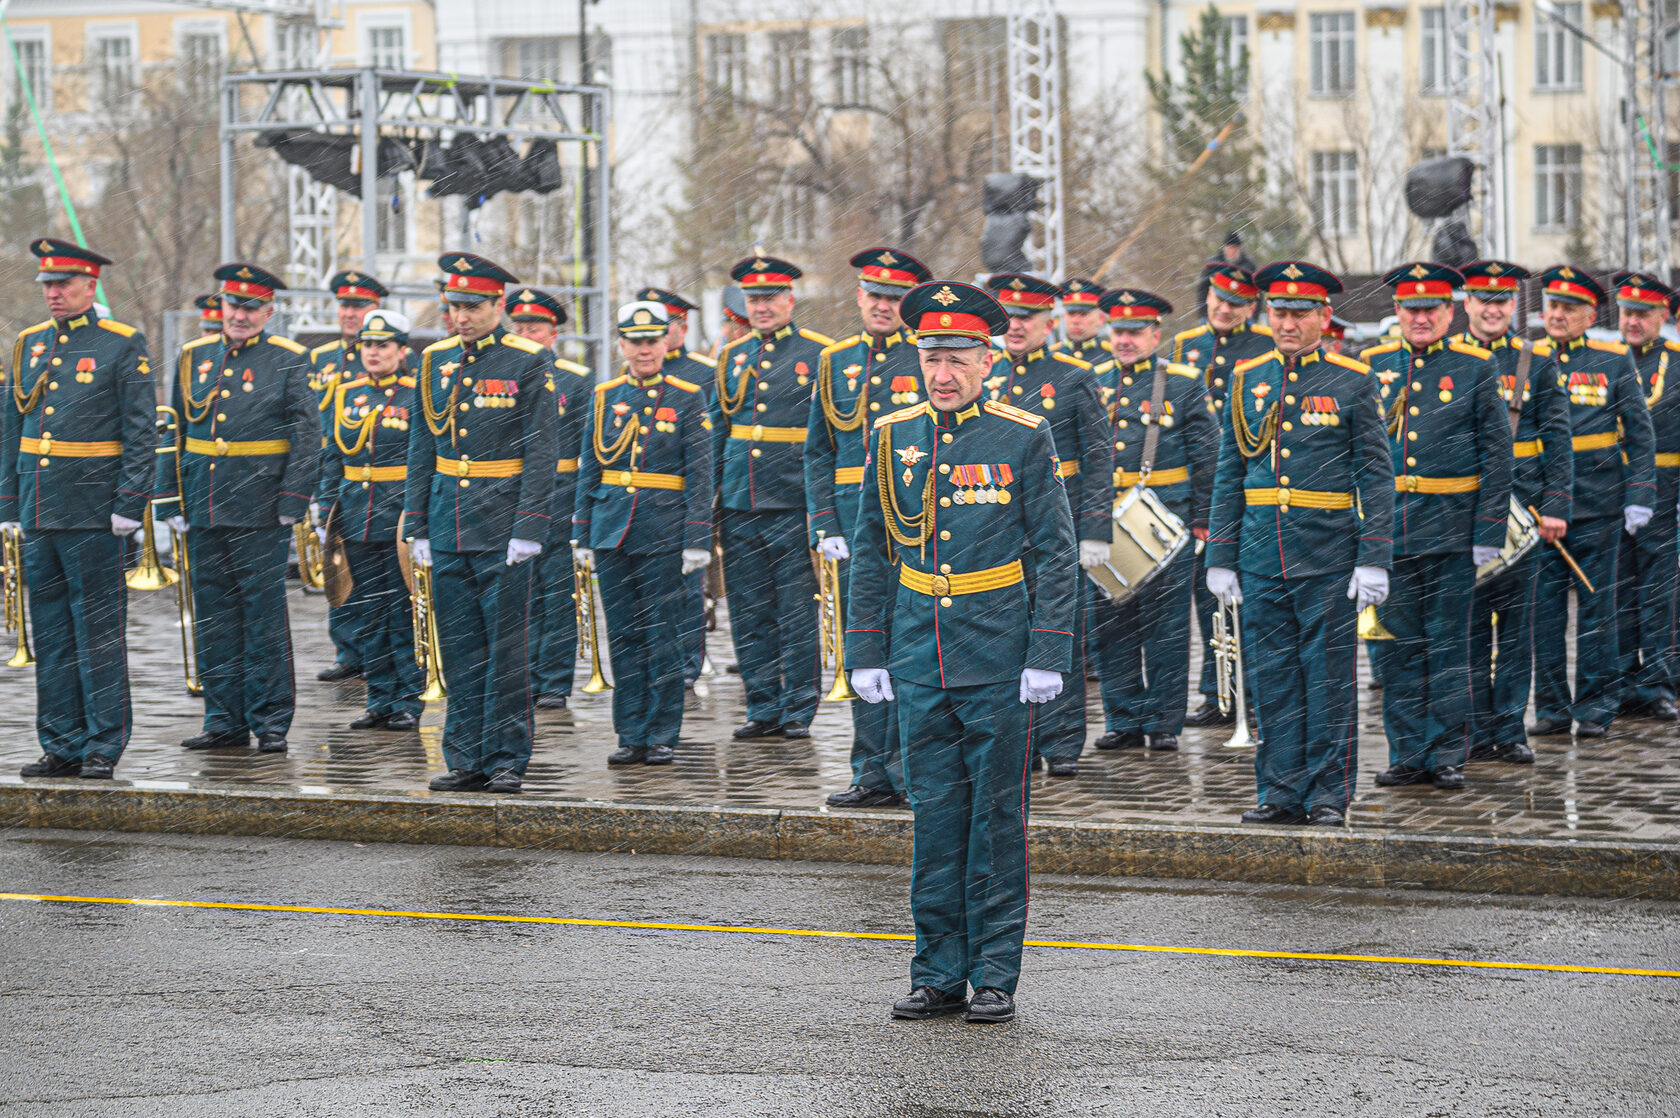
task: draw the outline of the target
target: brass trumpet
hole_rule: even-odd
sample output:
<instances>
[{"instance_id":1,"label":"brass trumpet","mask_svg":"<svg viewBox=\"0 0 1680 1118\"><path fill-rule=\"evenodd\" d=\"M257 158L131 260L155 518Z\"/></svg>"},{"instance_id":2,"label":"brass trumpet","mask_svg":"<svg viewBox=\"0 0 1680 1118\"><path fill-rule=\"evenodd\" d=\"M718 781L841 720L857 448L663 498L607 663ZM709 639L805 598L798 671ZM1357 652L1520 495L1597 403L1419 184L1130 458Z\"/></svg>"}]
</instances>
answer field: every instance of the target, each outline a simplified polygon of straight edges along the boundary
<instances>
[{"instance_id":1,"label":"brass trumpet","mask_svg":"<svg viewBox=\"0 0 1680 1118\"><path fill-rule=\"evenodd\" d=\"M581 690L587 694L600 693L612 687L603 674L595 607L594 569L592 560L580 560L574 551L573 569L576 624L580 644L587 653L591 667L590 678Z\"/></svg>"},{"instance_id":2,"label":"brass trumpet","mask_svg":"<svg viewBox=\"0 0 1680 1118\"><path fill-rule=\"evenodd\" d=\"M1244 660L1241 641L1239 605L1235 602L1221 599L1217 605L1213 621L1213 653L1215 657L1218 709L1222 715L1234 715L1234 731L1224 744L1226 748L1246 748L1252 745L1247 723Z\"/></svg>"},{"instance_id":3,"label":"brass trumpet","mask_svg":"<svg viewBox=\"0 0 1680 1118\"><path fill-rule=\"evenodd\" d=\"M17 633L16 650L6 664L13 667L34 665L36 661L29 646L27 616L27 590L22 551L23 533L20 527L7 527L0 536L0 560L3 560L4 600L4 623L7 632Z\"/></svg>"},{"instance_id":4,"label":"brass trumpet","mask_svg":"<svg viewBox=\"0 0 1680 1118\"><path fill-rule=\"evenodd\" d=\"M851 701L858 697L850 687L845 666L844 645L844 620L842 616L838 560L821 557L821 545L827 533L818 531L817 535L819 587L816 597L819 604L820 661L824 668L832 664L834 672L834 683L824 697L824 701Z\"/></svg>"},{"instance_id":5,"label":"brass trumpet","mask_svg":"<svg viewBox=\"0 0 1680 1118\"><path fill-rule=\"evenodd\" d=\"M325 590L325 559L321 541L308 516L298 520L294 527L299 579L306 590Z\"/></svg>"},{"instance_id":6,"label":"brass trumpet","mask_svg":"<svg viewBox=\"0 0 1680 1118\"><path fill-rule=\"evenodd\" d=\"M142 526L142 550L137 566L125 573L125 582L130 589L147 591L161 589L176 583L180 577L176 571L163 567L159 560L154 540L155 518L153 507L149 502L144 511Z\"/></svg>"},{"instance_id":7,"label":"brass trumpet","mask_svg":"<svg viewBox=\"0 0 1680 1118\"><path fill-rule=\"evenodd\" d=\"M415 660L424 673L425 683L420 699L425 703L435 703L448 697L441 669L440 639L430 563L413 562L413 585L411 600Z\"/></svg>"},{"instance_id":8,"label":"brass trumpet","mask_svg":"<svg viewBox=\"0 0 1680 1118\"><path fill-rule=\"evenodd\" d=\"M1367 641L1386 641L1394 639L1393 634L1380 622L1375 605L1370 605L1360 611L1357 620L1357 637Z\"/></svg>"}]
</instances>

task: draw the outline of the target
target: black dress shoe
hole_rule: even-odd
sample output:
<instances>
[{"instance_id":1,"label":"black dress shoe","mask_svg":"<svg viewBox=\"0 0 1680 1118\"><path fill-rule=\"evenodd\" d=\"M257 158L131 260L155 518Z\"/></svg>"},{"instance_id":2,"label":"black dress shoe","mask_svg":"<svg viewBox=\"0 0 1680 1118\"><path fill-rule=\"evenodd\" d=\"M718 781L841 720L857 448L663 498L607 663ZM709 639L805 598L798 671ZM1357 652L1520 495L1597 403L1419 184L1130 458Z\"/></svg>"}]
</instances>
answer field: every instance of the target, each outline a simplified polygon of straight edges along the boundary
<instances>
[{"instance_id":1,"label":"black dress shoe","mask_svg":"<svg viewBox=\"0 0 1680 1118\"><path fill-rule=\"evenodd\" d=\"M1526 728L1526 733L1530 736L1541 736L1564 735L1570 733L1570 719L1564 718L1562 719L1541 719Z\"/></svg>"},{"instance_id":2,"label":"black dress shoe","mask_svg":"<svg viewBox=\"0 0 1680 1118\"><path fill-rule=\"evenodd\" d=\"M27 777L79 776L82 764L80 761L64 758L45 752L38 760L22 766L19 775Z\"/></svg>"},{"instance_id":3,"label":"black dress shoe","mask_svg":"<svg viewBox=\"0 0 1680 1118\"><path fill-rule=\"evenodd\" d=\"M1147 744L1149 749L1160 751L1176 751L1179 747L1178 739L1176 735L1169 733L1154 733L1147 735Z\"/></svg>"},{"instance_id":4,"label":"black dress shoe","mask_svg":"<svg viewBox=\"0 0 1680 1118\"><path fill-rule=\"evenodd\" d=\"M927 986L915 988L910 995L896 1001L892 1008L892 1017L896 1019L919 1020L930 1019L959 1013L967 1008L967 1000L961 993L949 994Z\"/></svg>"},{"instance_id":5,"label":"black dress shoe","mask_svg":"<svg viewBox=\"0 0 1680 1118\"><path fill-rule=\"evenodd\" d=\"M1491 743L1482 743L1471 746L1467 755L1467 761L1487 761L1497 759L1501 746Z\"/></svg>"},{"instance_id":6,"label":"black dress shoe","mask_svg":"<svg viewBox=\"0 0 1680 1118\"><path fill-rule=\"evenodd\" d=\"M1667 699L1658 699L1647 706L1645 716L1658 721L1671 722L1680 721L1680 708L1677 708L1674 701Z\"/></svg>"},{"instance_id":7,"label":"black dress shoe","mask_svg":"<svg viewBox=\"0 0 1680 1118\"><path fill-rule=\"evenodd\" d=\"M988 987L979 988L969 1001L965 1021L973 1023L1000 1023L1012 1020L1015 1015L1015 1005L1011 995L999 989Z\"/></svg>"},{"instance_id":8,"label":"black dress shoe","mask_svg":"<svg viewBox=\"0 0 1680 1118\"><path fill-rule=\"evenodd\" d=\"M810 732L807 724L799 723L785 723L781 725L780 732L782 737L789 740L799 740L811 738Z\"/></svg>"},{"instance_id":9,"label":"black dress shoe","mask_svg":"<svg viewBox=\"0 0 1680 1118\"><path fill-rule=\"evenodd\" d=\"M1376 775L1375 781L1377 785L1385 787L1405 786L1432 783L1432 775L1430 770L1404 765L1396 765Z\"/></svg>"},{"instance_id":10,"label":"black dress shoe","mask_svg":"<svg viewBox=\"0 0 1680 1118\"><path fill-rule=\"evenodd\" d=\"M828 806L848 808L859 808L879 806L901 806L902 797L888 789L870 788L859 785L854 785L845 790L830 795L825 799Z\"/></svg>"},{"instance_id":11,"label":"black dress shoe","mask_svg":"<svg viewBox=\"0 0 1680 1118\"><path fill-rule=\"evenodd\" d=\"M1058 777L1078 777L1078 763L1076 758L1048 758L1047 763L1047 769L1048 775Z\"/></svg>"},{"instance_id":12,"label":"black dress shoe","mask_svg":"<svg viewBox=\"0 0 1680 1118\"><path fill-rule=\"evenodd\" d=\"M1308 817L1301 811L1274 804L1265 804L1244 812L1241 818L1244 823L1285 825L1304 823Z\"/></svg>"},{"instance_id":13,"label":"black dress shoe","mask_svg":"<svg viewBox=\"0 0 1680 1118\"><path fill-rule=\"evenodd\" d=\"M1043 759L1039 756L1034 756L1030 758L1029 767L1031 772L1038 772L1042 770L1043 764Z\"/></svg>"},{"instance_id":14,"label":"black dress shoe","mask_svg":"<svg viewBox=\"0 0 1680 1118\"><path fill-rule=\"evenodd\" d=\"M622 746L608 756L607 762L608 766L624 766L644 763L649 749L644 746Z\"/></svg>"},{"instance_id":15,"label":"black dress shoe","mask_svg":"<svg viewBox=\"0 0 1680 1118\"><path fill-rule=\"evenodd\" d=\"M361 730L382 728L386 726L389 716L386 712L372 711L365 711L363 715L359 717L349 724L349 728Z\"/></svg>"},{"instance_id":16,"label":"black dress shoe","mask_svg":"<svg viewBox=\"0 0 1680 1118\"><path fill-rule=\"evenodd\" d=\"M1228 725L1234 723L1234 715L1220 712L1217 701L1209 699L1185 718L1185 725L1195 727L1206 727Z\"/></svg>"},{"instance_id":17,"label":"black dress shoe","mask_svg":"<svg viewBox=\"0 0 1680 1118\"><path fill-rule=\"evenodd\" d=\"M116 765L116 759L99 755L90 754L82 761L78 775L84 779L112 779L114 775L114 769Z\"/></svg>"},{"instance_id":18,"label":"black dress shoe","mask_svg":"<svg viewBox=\"0 0 1680 1118\"><path fill-rule=\"evenodd\" d=\"M341 662L337 662L317 673L317 679L321 681L333 682L362 677L365 671L362 667Z\"/></svg>"},{"instance_id":19,"label":"black dress shoe","mask_svg":"<svg viewBox=\"0 0 1680 1118\"><path fill-rule=\"evenodd\" d=\"M288 747L285 735L278 733L259 734L257 747L260 753L286 753Z\"/></svg>"},{"instance_id":20,"label":"black dress shoe","mask_svg":"<svg viewBox=\"0 0 1680 1118\"><path fill-rule=\"evenodd\" d=\"M751 720L745 724L735 729L732 734L733 740L755 740L781 736L781 726L777 723L760 720Z\"/></svg>"},{"instance_id":21,"label":"black dress shoe","mask_svg":"<svg viewBox=\"0 0 1680 1118\"><path fill-rule=\"evenodd\" d=\"M403 732L415 731L420 727L421 721L419 715L408 712L392 712L385 717L383 728L388 731Z\"/></svg>"},{"instance_id":22,"label":"black dress shoe","mask_svg":"<svg viewBox=\"0 0 1680 1118\"><path fill-rule=\"evenodd\" d=\"M1312 808L1308 815L1307 822L1309 826L1328 826L1341 827L1345 826L1345 816L1343 811L1332 805L1325 804Z\"/></svg>"},{"instance_id":23,"label":"black dress shoe","mask_svg":"<svg viewBox=\"0 0 1680 1118\"><path fill-rule=\"evenodd\" d=\"M1493 746L1491 754L1487 759L1511 764L1533 764L1535 758L1532 750L1526 743L1519 742L1515 743L1502 743Z\"/></svg>"},{"instance_id":24,"label":"black dress shoe","mask_svg":"<svg viewBox=\"0 0 1680 1118\"><path fill-rule=\"evenodd\" d=\"M185 740L181 744L183 748L190 750L203 750L245 748L249 742L249 734L244 732L212 732L208 731Z\"/></svg>"},{"instance_id":25,"label":"black dress shoe","mask_svg":"<svg viewBox=\"0 0 1680 1118\"><path fill-rule=\"evenodd\" d=\"M1574 733L1577 738L1604 738L1607 733L1607 725L1591 722L1581 722L1576 725Z\"/></svg>"},{"instance_id":26,"label":"black dress shoe","mask_svg":"<svg viewBox=\"0 0 1680 1118\"><path fill-rule=\"evenodd\" d=\"M502 769L492 774L485 784L484 790L491 793L516 793L521 790L522 782L521 776L517 771L510 769Z\"/></svg>"},{"instance_id":27,"label":"black dress shoe","mask_svg":"<svg viewBox=\"0 0 1680 1118\"><path fill-rule=\"evenodd\" d=\"M1108 731L1095 740L1094 746L1095 750L1104 751L1138 748L1142 747L1145 742L1143 733L1135 731Z\"/></svg>"},{"instance_id":28,"label":"black dress shoe","mask_svg":"<svg viewBox=\"0 0 1680 1118\"><path fill-rule=\"evenodd\" d=\"M1431 776L1431 781L1436 788L1447 790L1457 790L1465 788L1465 781L1462 766L1441 766L1434 770Z\"/></svg>"},{"instance_id":29,"label":"black dress shoe","mask_svg":"<svg viewBox=\"0 0 1680 1118\"><path fill-rule=\"evenodd\" d=\"M642 763L652 766L673 764L675 755L673 748L667 745L648 746Z\"/></svg>"},{"instance_id":30,"label":"black dress shoe","mask_svg":"<svg viewBox=\"0 0 1680 1118\"><path fill-rule=\"evenodd\" d=\"M431 791L475 791L484 789L487 780L482 774L466 770L452 770L431 780L428 786Z\"/></svg>"},{"instance_id":31,"label":"black dress shoe","mask_svg":"<svg viewBox=\"0 0 1680 1118\"><path fill-rule=\"evenodd\" d=\"M535 701L535 706L540 709L568 709L568 696L559 694L544 694L537 697Z\"/></svg>"}]
</instances>

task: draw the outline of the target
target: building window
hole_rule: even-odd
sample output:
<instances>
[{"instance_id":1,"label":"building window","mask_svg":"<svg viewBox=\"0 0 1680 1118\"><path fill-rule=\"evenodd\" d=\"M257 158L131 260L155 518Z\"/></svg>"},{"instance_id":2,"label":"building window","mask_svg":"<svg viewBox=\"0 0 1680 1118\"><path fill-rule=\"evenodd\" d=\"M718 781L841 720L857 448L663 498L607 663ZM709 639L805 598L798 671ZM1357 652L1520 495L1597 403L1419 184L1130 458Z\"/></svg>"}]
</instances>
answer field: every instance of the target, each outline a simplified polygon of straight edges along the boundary
<instances>
[{"instance_id":1,"label":"building window","mask_svg":"<svg viewBox=\"0 0 1680 1118\"><path fill-rule=\"evenodd\" d=\"M834 101L840 105L862 105L868 103L868 32L866 27L849 27L836 30L833 39L833 56L832 69Z\"/></svg>"},{"instance_id":2,"label":"building window","mask_svg":"<svg viewBox=\"0 0 1680 1118\"><path fill-rule=\"evenodd\" d=\"M405 28L400 25L375 25L367 28L367 48L368 64L376 69L395 70L406 70L408 63Z\"/></svg>"},{"instance_id":3,"label":"building window","mask_svg":"<svg viewBox=\"0 0 1680 1118\"><path fill-rule=\"evenodd\" d=\"M1355 13L1349 12L1313 13L1309 18L1310 68L1310 94L1316 97L1341 97L1350 95L1354 89L1355 67Z\"/></svg>"},{"instance_id":4,"label":"building window","mask_svg":"<svg viewBox=\"0 0 1680 1118\"><path fill-rule=\"evenodd\" d=\"M771 223L776 243L799 245L811 243L815 235L815 193L808 183L788 182L779 189L773 202Z\"/></svg>"},{"instance_id":5,"label":"building window","mask_svg":"<svg viewBox=\"0 0 1680 1118\"><path fill-rule=\"evenodd\" d=\"M44 114L51 110L52 90L48 64L49 52L48 42L44 35L27 36L14 32L13 40L17 53L9 85L10 103L26 109L28 100L24 92L25 81L38 109Z\"/></svg>"},{"instance_id":6,"label":"building window","mask_svg":"<svg viewBox=\"0 0 1680 1118\"><path fill-rule=\"evenodd\" d=\"M1225 54L1225 64L1229 70L1246 73L1248 65L1249 35L1249 25L1247 16L1223 16L1223 27Z\"/></svg>"},{"instance_id":7,"label":"building window","mask_svg":"<svg viewBox=\"0 0 1680 1118\"><path fill-rule=\"evenodd\" d=\"M1357 157L1353 152L1315 152L1310 155L1309 177L1311 217L1320 234L1326 237L1342 237L1357 234Z\"/></svg>"},{"instance_id":8,"label":"building window","mask_svg":"<svg viewBox=\"0 0 1680 1118\"><path fill-rule=\"evenodd\" d=\"M1537 9L1535 23L1535 74L1534 85L1537 90L1579 90L1582 83L1582 40L1562 23ZM1565 22L1576 27L1581 27L1583 5L1579 2L1559 2L1551 6Z\"/></svg>"},{"instance_id":9,"label":"building window","mask_svg":"<svg viewBox=\"0 0 1680 1118\"><path fill-rule=\"evenodd\" d=\"M220 32L213 30L184 32L180 37L177 55L177 60L182 87L190 99L199 103L205 103L215 98L224 66L224 51Z\"/></svg>"},{"instance_id":10,"label":"building window","mask_svg":"<svg viewBox=\"0 0 1680 1118\"><path fill-rule=\"evenodd\" d=\"M1660 68L1664 77L1675 77L1680 69L1680 0L1663 0L1661 15L1662 38L1660 60Z\"/></svg>"},{"instance_id":11,"label":"building window","mask_svg":"<svg viewBox=\"0 0 1680 1118\"><path fill-rule=\"evenodd\" d=\"M707 83L713 92L730 96L745 96L747 92L747 42L745 34L731 33L707 35Z\"/></svg>"},{"instance_id":12,"label":"building window","mask_svg":"<svg viewBox=\"0 0 1680 1118\"><path fill-rule=\"evenodd\" d=\"M112 112L122 112L131 109L133 98L137 88L137 62L134 38L127 32L110 34L95 34L92 41L93 79L93 107Z\"/></svg>"},{"instance_id":13,"label":"building window","mask_svg":"<svg viewBox=\"0 0 1680 1118\"><path fill-rule=\"evenodd\" d=\"M408 239L407 235L408 217L405 192L401 180L395 176L382 176L377 181L377 215L376 252L400 254L408 251Z\"/></svg>"},{"instance_id":14,"label":"building window","mask_svg":"<svg viewBox=\"0 0 1680 1118\"><path fill-rule=\"evenodd\" d=\"M1564 233L1573 230L1579 221L1582 186L1582 148L1580 144L1556 144L1552 145L1537 145L1535 149L1535 230L1542 232Z\"/></svg>"},{"instance_id":15,"label":"building window","mask_svg":"<svg viewBox=\"0 0 1680 1118\"><path fill-rule=\"evenodd\" d=\"M561 40L557 37L532 37L506 40L502 44L504 72L518 78L534 81L561 81Z\"/></svg>"},{"instance_id":16,"label":"building window","mask_svg":"<svg viewBox=\"0 0 1680 1118\"><path fill-rule=\"evenodd\" d=\"M773 32L770 36L771 105L803 116L810 101L810 70L811 66L810 37L806 31Z\"/></svg>"},{"instance_id":17,"label":"building window","mask_svg":"<svg viewBox=\"0 0 1680 1118\"><path fill-rule=\"evenodd\" d=\"M1007 52L1007 23L1004 18L991 17L945 21L941 29L945 54L948 100L954 106L971 111L996 112L1006 106L1008 75Z\"/></svg>"},{"instance_id":18,"label":"building window","mask_svg":"<svg viewBox=\"0 0 1680 1118\"><path fill-rule=\"evenodd\" d=\"M1423 8L1420 14L1420 66L1419 89L1423 95L1441 95L1448 92L1450 57L1446 24L1446 12L1444 7Z\"/></svg>"},{"instance_id":19,"label":"building window","mask_svg":"<svg viewBox=\"0 0 1680 1118\"><path fill-rule=\"evenodd\" d=\"M281 70L307 70L316 68L319 55L318 44L318 32L312 24L296 21L279 22L275 27L274 66Z\"/></svg>"}]
</instances>

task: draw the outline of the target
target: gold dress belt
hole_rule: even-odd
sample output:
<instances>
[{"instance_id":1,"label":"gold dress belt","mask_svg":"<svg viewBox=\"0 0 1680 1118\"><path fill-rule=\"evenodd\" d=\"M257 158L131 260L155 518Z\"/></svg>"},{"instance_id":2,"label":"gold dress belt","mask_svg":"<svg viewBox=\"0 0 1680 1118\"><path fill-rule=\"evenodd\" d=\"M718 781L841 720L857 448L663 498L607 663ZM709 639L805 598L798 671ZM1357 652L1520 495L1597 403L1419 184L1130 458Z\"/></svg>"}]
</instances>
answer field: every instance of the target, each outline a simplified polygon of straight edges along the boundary
<instances>
[{"instance_id":1,"label":"gold dress belt","mask_svg":"<svg viewBox=\"0 0 1680 1118\"><path fill-rule=\"evenodd\" d=\"M20 441L20 452L29 455L56 455L61 457L84 458L118 457L122 454L123 446L121 441L78 442L55 440L50 437L33 438L24 436Z\"/></svg>"},{"instance_id":2,"label":"gold dress belt","mask_svg":"<svg viewBox=\"0 0 1680 1118\"><path fill-rule=\"evenodd\" d=\"M900 583L914 592L939 597L976 593L1007 587L1023 581L1024 571L1020 559L1007 564L974 572L932 574L914 570L906 566L900 565Z\"/></svg>"},{"instance_id":3,"label":"gold dress belt","mask_svg":"<svg viewBox=\"0 0 1680 1118\"><path fill-rule=\"evenodd\" d=\"M731 423L729 437L733 439L757 442L780 443L802 443L806 441L807 429L803 427L778 427L753 424Z\"/></svg>"},{"instance_id":4,"label":"gold dress belt","mask_svg":"<svg viewBox=\"0 0 1680 1118\"><path fill-rule=\"evenodd\" d=\"M1572 440L1572 449L1576 452L1609 448L1615 446L1619 440L1619 432L1611 431L1576 436Z\"/></svg>"},{"instance_id":5,"label":"gold dress belt","mask_svg":"<svg viewBox=\"0 0 1680 1118\"><path fill-rule=\"evenodd\" d=\"M639 488L681 491L686 488L686 480L682 475L641 471L603 470L600 478L604 484L624 487L629 493Z\"/></svg>"},{"instance_id":6,"label":"gold dress belt","mask_svg":"<svg viewBox=\"0 0 1680 1118\"><path fill-rule=\"evenodd\" d=\"M190 453L215 457L238 456L265 456L287 454L290 450L290 440L231 441L220 438L210 440L188 437L185 441L185 448Z\"/></svg>"},{"instance_id":7,"label":"gold dress belt","mask_svg":"<svg viewBox=\"0 0 1680 1118\"><path fill-rule=\"evenodd\" d=\"M1480 487L1480 476L1438 477L1428 477L1416 475L1397 475L1395 479L1395 493L1417 493L1433 495L1461 494L1478 491Z\"/></svg>"},{"instance_id":8,"label":"gold dress belt","mask_svg":"<svg viewBox=\"0 0 1680 1118\"><path fill-rule=\"evenodd\" d=\"M1280 488L1251 488L1243 490L1246 505L1257 506L1276 506L1286 509L1292 506L1306 508L1329 510L1351 509L1355 503L1353 493Z\"/></svg>"},{"instance_id":9,"label":"gold dress belt","mask_svg":"<svg viewBox=\"0 0 1680 1118\"><path fill-rule=\"evenodd\" d=\"M557 462L557 474L573 473L578 471L580 467L580 459L576 458L560 459Z\"/></svg>"},{"instance_id":10,"label":"gold dress belt","mask_svg":"<svg viewBox=\"0 0 1680 1118\"><path fill-rule=\"evenodd\" d=\"M492 460L476 460L448 458L435 455L435 467L438 472L451 476L466 478L512 477L522 473L524 459Z\"/></svg>"},{"instance_id":11,"label":"gold dress belt","mask_svg":"<svg viewBox=\"0 0 1680 1118\"><path fill-rule=\"evenodd\" d=\"M361 466L344 465L344 476L346 480L365 482L377 481L381 482L405 480L407 475L406 465L386 466L359 465Z\"/></svg>"},{"instance_id":12,"label":"gold dress belt","mask_svg":"<svg viewBox=\"0 0 1680 1118\"><path fill-rule=\"evenodd\" d=\"M1149 487L1164 486L1187 482L1190 477L1189 466L1182 466L1174 468L1155 470L1148 475ZM1144 480L1144 475L1140 472L1116 470L1114 474L1114 484L1119 488L1131 488Z\"/></svg>"},{"instance_id":13,"label":"gold dress belt","mask_svg":"<svg viewBox=\"0 0 1680 1118\"><path fill-rule=\"evenodd\" d=\"M1513 444L1513 454L1516 459L1535 457L1541 454L1543 450L1543 440L1537 439L1518 441Z\"/></svg>"}]
</instances>

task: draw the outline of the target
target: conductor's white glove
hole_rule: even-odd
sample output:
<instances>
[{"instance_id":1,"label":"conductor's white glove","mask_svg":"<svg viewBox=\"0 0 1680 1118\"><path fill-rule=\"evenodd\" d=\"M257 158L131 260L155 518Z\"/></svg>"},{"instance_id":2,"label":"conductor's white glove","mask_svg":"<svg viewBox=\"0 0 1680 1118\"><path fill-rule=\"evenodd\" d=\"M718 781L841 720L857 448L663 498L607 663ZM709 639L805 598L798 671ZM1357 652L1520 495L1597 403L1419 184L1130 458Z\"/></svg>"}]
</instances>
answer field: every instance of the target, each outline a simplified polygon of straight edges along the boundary
<instances>
[{"instance_id":1,"label":"conductor's white glove","mask_svg":"<svg viewBox=\"0 0 1680 1118\"><path fill-rule=\"evenodd\" d=\"M1387 571L1381 568L1356 566L1350 579L1346 597L1354 601L1358 610L1362 610L1369 606L1381 605L1386 599L1389 591Z\"/></svg>"},{"instance_id":2,"label":"conductor's white glove","mask_svg":"<svg viewBox=\"0 0 1680 1118\"><path fill-rule=\"evenodd\" d=\"M1079 565L1087 571L1098 569L1108 561L1110 554L1110 545L1106 542L1099 540L1082 540L1078 544Z\"/></svg>"},{"instance_id":3,"label":"conductor's white glove","mask_svg":"<svg viewBox=\"0 0 1680 1118\"><path fill-rule=\"evenodd\" d=\"M884 669L871 668L867 669L853 669L850 673L850 680L853 691L864 701L872 704L894 700L895 696L891 685L889 672Z\"/></svg>"},{"instance_id":4,"label":"conductor's white glove","mask_svg":"<svg viewBox=\"0 0 1680 1118\"><path fill-rule=\"evenodd\" d=\"M21 523L16 521L8 521L4 522L0 522L0 531L21 530Z\"/></svg>"},{"instance_id":5,"label":"conductor's white glove","mask_svg":"<svg viewBox=\"0 0 1680 1118\"><path fill-rule=\"evenodd\" d=\"M324 548L327 541L327 528L323 525L315 527L314 532Z\"/></svg>"},{"instance_id":6,"label":"conductor's white glove","mask_svg":"<svg viewBox=\"0 0 1680 1118\"><path fill-rule=\"evenodd\" d=\"M1206 572L1206 584L1208 591L1222 602L1228 604L1232 603L1241 605L1243 598L1237 571L1221 567L1209 567Z\"/></svg>"},{"instance_id":7,"label":"conductor's white glove","mask_svg":"<svg viewBox=\"0 0 1680 1118\"><path fill-rule=\"evenodd\" d=\"M143 523L114 513L111 516L111 528L114 535L121 537L128 536L139 530Z\"/></svg>"},{"instance_id":8,"label":"conductor's white glove","mask_svg":"<svg viewBox=\"0 0 1680 1118\"><path fill-rule=\"evenodd\" d=\"M523 563L533 558L542 551L542 544L537 542L518 538L512 538L509 543L506 558L506 565L513 566Z\"/></svg>"},{"instance_id":9,"label":"conductor's white glove","mask_svg":"<svg viewBox=\"0 0 1680 1118\"><path fill-rule=\"evenodd\" d=\"M575 563L581 565L588 566L593 563L593 551L591 548L578 546L574 544L572 547L572 552Z\"/></svg>"},{"instance_id":10,"label":"conductor's white glove","mask_svg":"<svg viewBox=\"0 0 1680 1118\"><path fill-rule=\"evenodd\" d=\"M1062 692L1063 684L1062 675L1058 672L1029 668L1025 668L1021 677L1019 698L1022 703L1042 703L1053 699Z\"/></svg>"},{"instance_id":11,"label":"conductor's white glove","mask_svg":"<svg viewBox=\"0 0 1680 1118\"><path fill-rule=\"evenodd\" d=\"M820 541L818 550L823 560L844 560L849 559L849 547L844 537L838 536L826 536Z\"/></svg>"},{"instance_id":12,"label":"conductor's white glove","mask_svg":"<svg viewBox=\"0 0 1680 1118\"><path fill-rule=\"evenodd\" d=\"M1501 548L1495 547L1473 546L1472 551L1473 564L1478 568L1498 558L1501 552Z\"/></svg>"},{"instance_id":13,"label":"conductor's white glove","mask_svg":"<svg viewBox=\"0 0 1680 1118\"><path fill-rule=\"evenodd\" d=\"M1652 517L1652 511L1649 507L1634 505L1624 507L1624 525L1626 533L1632 535L1648 523Z\"/></svg>"},{"instance_id":14,"label":"conductor's white glove","mask_svg":"<svg viewBox=\"0 0 1680 1118\"><path fill-rule=\"evenodd\" d=\"M431 566L431 557L428 538L413 538L408 541L411 561L416 565L425 566Z\"/></svg>"},{"instance_id":15,"label":"conductor's white glove","mask_svg":"<svg viewBox=\"0 0 1680 1118\"><path fill-rule=\"evenodd\" d=\"M681 553L681 575L686 576L694 572L702 570L709 565L712 555L709 550L700 548L684 548Z\"/></svg>"},{"instance_id":16,"label":"conductor's white glove","mask_svg":"<svg viewBox=\"0 0 1680 1118\"><path fill-rule=\"evenodd\" d=\"M186 533L188 529L187 523L183 515L177 514L166 519L166 525L174 531L180 533Z\"/></svg>"},{"instance_id":17,"label":"conductor's white glove","mask_svg":"<svg viewBox=\"0 0 1680 1118\"><path fill-rule=\"evenodd\" d=\"M281 515L277 517L279 525L283 527L291 527L298 523L298 518L294 516Z\"/></svg>"}]
</instances>

